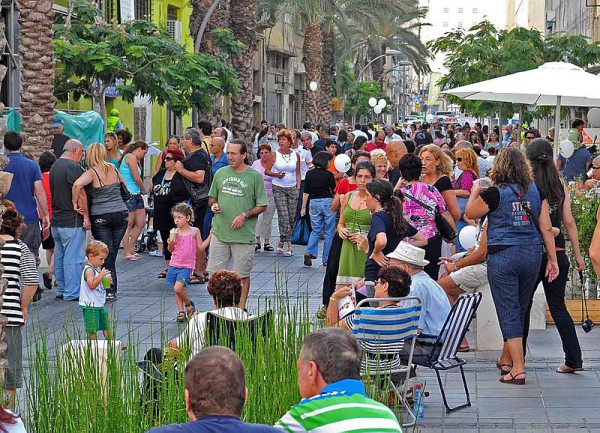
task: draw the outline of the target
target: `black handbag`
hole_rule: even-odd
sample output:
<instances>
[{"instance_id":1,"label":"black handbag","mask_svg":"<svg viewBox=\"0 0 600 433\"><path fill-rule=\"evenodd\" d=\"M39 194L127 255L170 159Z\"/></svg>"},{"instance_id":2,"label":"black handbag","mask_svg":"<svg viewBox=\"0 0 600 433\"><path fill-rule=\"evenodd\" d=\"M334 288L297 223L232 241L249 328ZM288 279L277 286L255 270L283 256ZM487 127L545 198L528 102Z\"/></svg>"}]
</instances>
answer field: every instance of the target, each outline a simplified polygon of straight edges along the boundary
<instances>
[{"instance_id":1,"label":"black handbag","mask_svg":"<svg viewBox=\"0 0 600 433\"><path fill-rule=\"evenodd\" d=\"M424 208L430 211L434 211L434 218L437 228L441 235L443 239L448 242L452 242L456 239L458 235L455 229L448 222L442 215L439 210L439 206L435 205L435 209L427 205L414 197L411 193L407 191L403 191L404 196L409 199L420 205Z\"/></svg>"},{"instance_id":2,"label":"black handbag","mask_svg":"<svg viewBox=\"0 0 600 433\"><path fill-rule=\"evenodd\" d=\"M121 196L124 201L124 202L128 202L131 198L131 194L123 180L118 170L115 167L115 170L117 173L119 179L120 187L120 192Z\"/></svg>"},{"instance_id":3,"label":"black handbag","mask_svg":"<svg viewBox=\"0 0 600 433\"><path fill-rule=\"evenodd\" d=\"M182 175L183 182L190 197L193 207L199 207L208 203L209 193L212 182L212 166L210 157L208 157L206 162L207 166L205 171L204 180L202 183L193 182ZM196 152L204 152L204 150L202 149Z\"/></svg>"}]
</instances>

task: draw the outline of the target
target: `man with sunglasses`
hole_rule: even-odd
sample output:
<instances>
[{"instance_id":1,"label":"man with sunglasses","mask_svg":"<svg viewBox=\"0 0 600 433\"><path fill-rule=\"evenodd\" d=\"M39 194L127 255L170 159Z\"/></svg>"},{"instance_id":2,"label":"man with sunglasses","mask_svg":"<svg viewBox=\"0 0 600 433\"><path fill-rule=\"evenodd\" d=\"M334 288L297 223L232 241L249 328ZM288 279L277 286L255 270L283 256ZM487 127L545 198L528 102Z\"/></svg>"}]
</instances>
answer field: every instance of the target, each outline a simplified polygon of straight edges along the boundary
<instances>
[{"instance_id":1,"label":"man with sunglasses","mask_svg":"<svg viewBox=\"0 0 600 433\"><path fill-rule=\"evenodd\" d=\"M528 146L531 142L533 140L536 138L540 138L541 134L535 129L529 129L525 132L524 137L524 141L521 146L520 149L523 153L525 153Z\"/></svg>"},{"instance_id":2,"label":"man with sunglasses","mask_svg":"<svg viewBox=\"0 0 600 433\"><path fill-rule=\"evenodd\" d=\"M584 187L585 191L588 191L594 189L597 191L600 191L600 156L598 156L592 161L592 165L587 174L589 179L585 182Z\"/></svg>"}]
</instances>

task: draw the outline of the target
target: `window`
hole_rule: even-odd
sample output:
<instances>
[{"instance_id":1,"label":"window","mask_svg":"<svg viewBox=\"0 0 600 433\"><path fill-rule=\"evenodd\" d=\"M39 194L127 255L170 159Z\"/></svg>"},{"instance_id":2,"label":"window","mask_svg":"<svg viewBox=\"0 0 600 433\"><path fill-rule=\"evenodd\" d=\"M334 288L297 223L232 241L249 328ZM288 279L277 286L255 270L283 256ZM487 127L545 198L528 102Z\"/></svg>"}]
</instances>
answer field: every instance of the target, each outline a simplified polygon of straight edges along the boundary
<instances>
[{"instance_id":1,"label":"window","mask_svg":"<svg viewBox=\"0 0 600 433\"><path fill-rule=\"evenodd\" d=\"M458 27L459 29L463 29L464 27L463 22L458 22Z\"/></svg>"},{"instance_id":2,"label":"window","mask_svg":"<svg viewBox=\"0 0 600 433\"><path fill-rule=\"evenodd\" d=\"M167 12L167 20L170 21L177 21L178 19L178 13L179 9L171 5L168 5Z\"/></svg>"},{"instance_id":3,"label":"window","mask_svg":"<svg viewBox=\"0 0 600 433\"><path fill-rule=\"evenodd\" d=\"M112 0L100 0L97 4L99 9L102 11L105 20L111 22L118 19L118 11L116 1Z\"/></svg>"},{"instance_id":4,"label":"window","mask_svg":"<svg viewBox=\"0 0 600 433\"><path fill-rule=\"evenodd\" d=\"M445 21L444 23L443 21L443 27L445 27L445 28L449 27L449 22Z\"/></svg>"},{"instance_id":5,"label":"window","mask_svg":"<svg viewBox=\"0 0 600 433\"><path fill-rule=\"evenodd\" d=\"M444 9L443 7L443 13L449 13L449 8L445 7Z\"/></svg>"},{"instance_id":6,"label":"window","mask_svg":"<svg viewBox=\"0 0 600 433\"><path fill-rule=\"evenodd\" d=\"M458 13L461 14L464 12L464 8L458 8Z\"/></svg>"},{"instance_id":7,"label":"window","mask_svg":"<svg viewBox=\"0 0 600 433\"><path fill-rule=\"evenodd\" d=\"M472 11L475 15L476 14L478 13L478 8L473 8Z\"/></svg>"},{"instance_id":8,"label":"window","mask_svg":"<svg viewBox=\"0 0 600 433\"><path fill-rule=\"evenodd\" d=\"M136 20L146 20L150 21L151 17L151 0L134 0L134 14Z\"/></svg>"}]
</instances>

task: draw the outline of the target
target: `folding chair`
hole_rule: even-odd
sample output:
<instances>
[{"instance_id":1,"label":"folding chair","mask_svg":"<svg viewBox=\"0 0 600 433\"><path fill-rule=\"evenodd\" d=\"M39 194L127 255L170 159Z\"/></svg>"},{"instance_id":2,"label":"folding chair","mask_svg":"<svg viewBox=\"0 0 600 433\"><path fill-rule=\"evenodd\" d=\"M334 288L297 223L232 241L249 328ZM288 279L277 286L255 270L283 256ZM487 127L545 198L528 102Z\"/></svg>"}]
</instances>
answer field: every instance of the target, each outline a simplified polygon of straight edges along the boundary
<instances>
[{"instance_id":1,"label":"folding chair","mask_svg":"<svg viewBox=\"0 0 600 433\"><path fill-rule=\"evenodd\" d=\"M471 406L470 397L463 367L467 362L456 355L461 342L465 335L482 298L482 294L478 292L476 293L460 295L453 306L433 347L434 349L429 355L421 357L414 357L412 361L414 364L435 370L447 415L448 414L459 409ZM440 374L440 371L446 371L458 367L460 368L467 403L451 408L449 407Z\"/></svg>"},{"instance_id":2,"label":"folding chair","mask_svg":"<svg viewBox=\"0 0 600 433\"><path fill-rule=\"evenodd\" d=\"M411 419L410 423L403 423L402 427L409 427L415 424L416 420L413 412L405 397L408 390L411 363L421 311L421 300L417 297L407 297L403 298L368 298L359 302L354 313L354 320L352 332L357 338L366 358L366 367L364 373L373 378L382 375ZM400 352L406 344L410 344L409 360L407 366L402 367L400 363ZM369 307L382 301L390 301L394 302L409 301L408 306ZM392 381L392 374L405 374L401 391ZM389 368L382 369L380 363L382 359L388 361ZM369 361L376 365L369 365Z\"/></svg>"},{"instance_id":3,"label":"folding chair","mask_svg":"<svg viewBox=\"0 0 600 433\"><path fill-rule=\"evenodd\" d=\"M243 320L229 319L215 314L209 311L207 313L206 340L207 342L205 346L218 345L226 346L235 351L236 347L236 337L241 334L248 335L255 349L257 332L265 339L269 325L273 320L273 311L268 311L261 315Z\"/></svg>"}]
</instances>

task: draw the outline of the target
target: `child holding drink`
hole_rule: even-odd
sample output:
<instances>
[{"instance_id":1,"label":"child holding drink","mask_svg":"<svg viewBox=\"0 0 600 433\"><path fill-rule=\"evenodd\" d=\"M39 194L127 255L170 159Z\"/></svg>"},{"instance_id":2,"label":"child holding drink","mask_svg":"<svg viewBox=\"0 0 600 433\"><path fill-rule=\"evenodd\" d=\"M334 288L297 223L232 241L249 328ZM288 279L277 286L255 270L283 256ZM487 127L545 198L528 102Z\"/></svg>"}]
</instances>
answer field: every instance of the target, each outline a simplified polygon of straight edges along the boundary
<instances>
[{"instance_id":1,"label":"child holding drink","mask_svg":"<svg viewBox=\"0 0 600 433\"><path fill-rule=\"evenodd\" d=\"M90 242L86 249L86 253L87 261L82 272L80 292L79 304L83 311L85 330L88 334L89 339L94 340L97 338L97 331L102 330L105 338L110 340L111 336L108 325L108 315L105 307L106 297L106 289L110 287L112 283L112 278L109 271L105 268L101 268L109 252L107 245L100 241L95 240Z\"/></svg>"},{"instance_id":2,"label":"child holding drink","mask_svg":"<svg viewBox=\"0 0 600 433\"><path fill-rule=\"evenodd\" d=\"M188 295L186 288L195 267L196 261L196 254L198 250L204 250L207 243L203 244L199 229L190 225L193 219L193 209L186 203L179 203L173 207L172 214L176 228L172 229L167 243L168 249L172 254L167 273L166 280L166 284L174 284L174 288L175 298L178 309L177 322L184 322L193 316L196 311L194 303Z\"/></svg>"}]
</instances>

